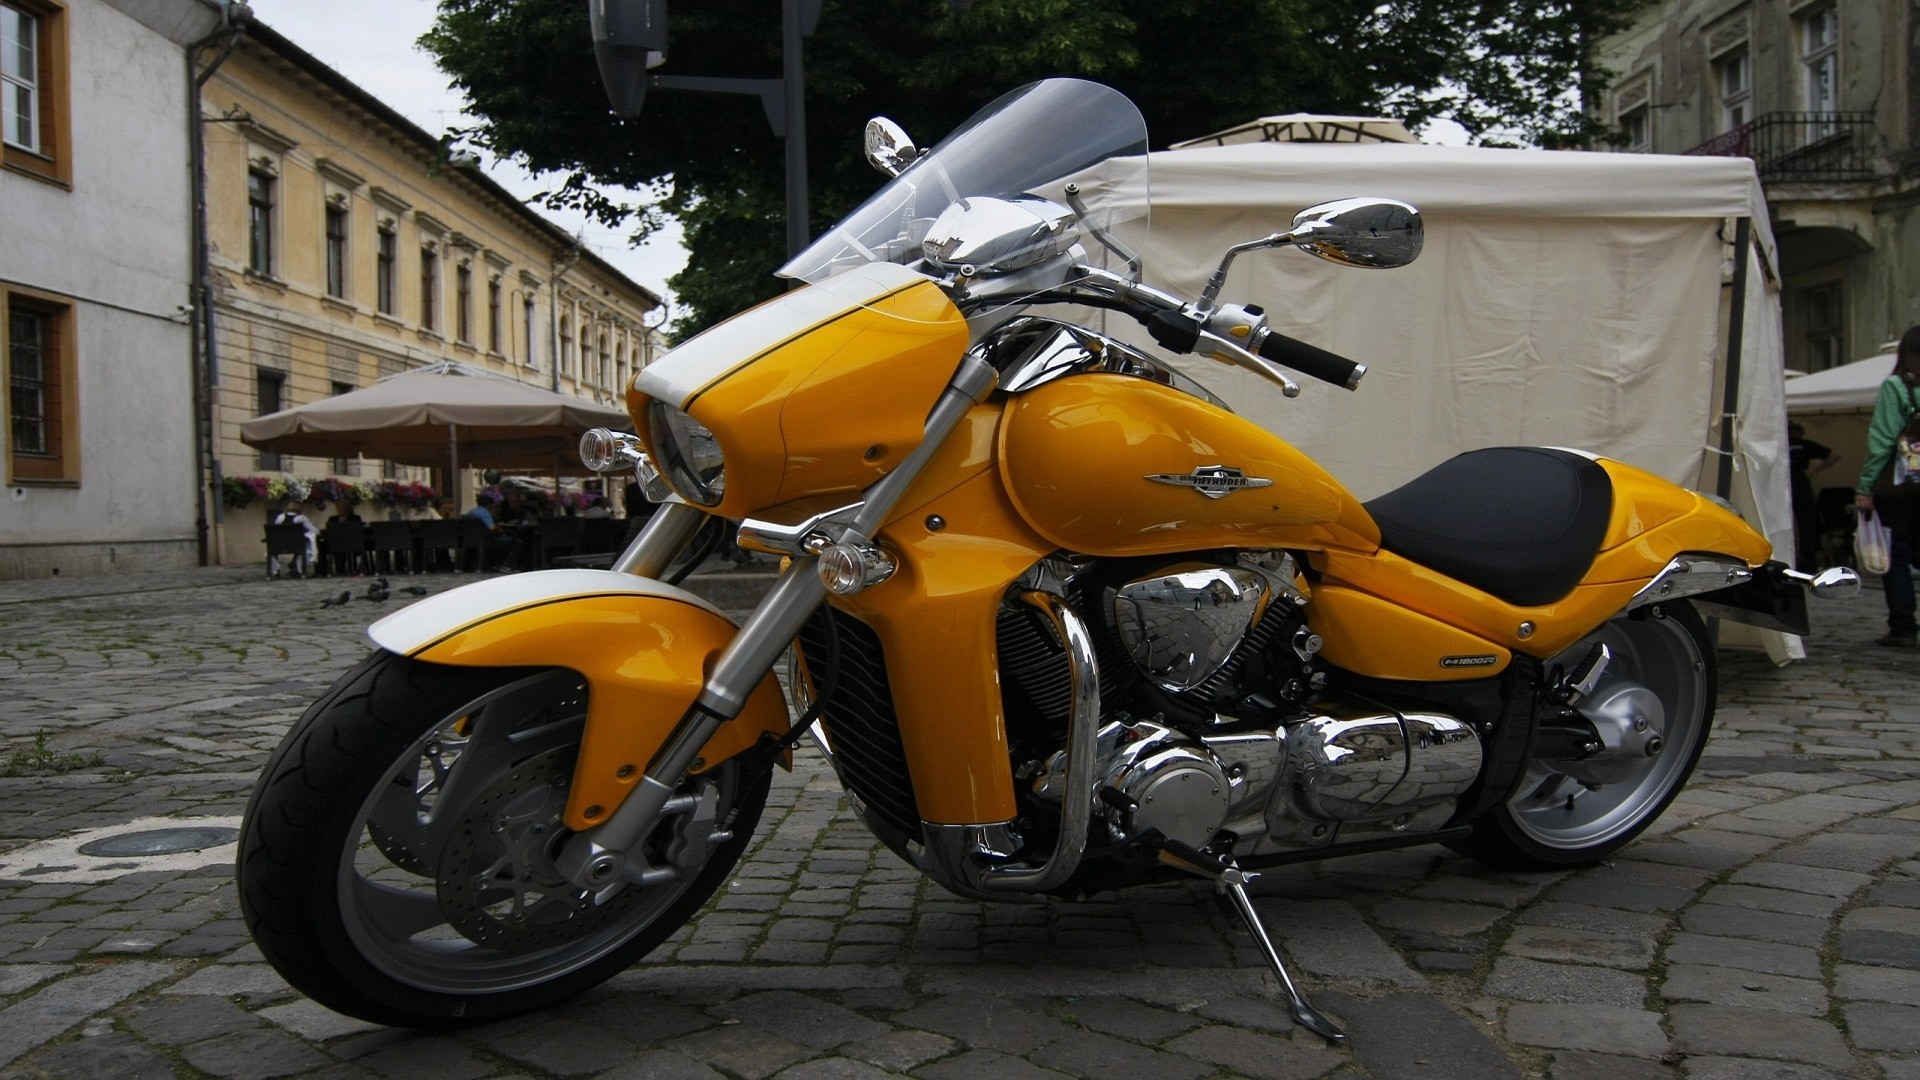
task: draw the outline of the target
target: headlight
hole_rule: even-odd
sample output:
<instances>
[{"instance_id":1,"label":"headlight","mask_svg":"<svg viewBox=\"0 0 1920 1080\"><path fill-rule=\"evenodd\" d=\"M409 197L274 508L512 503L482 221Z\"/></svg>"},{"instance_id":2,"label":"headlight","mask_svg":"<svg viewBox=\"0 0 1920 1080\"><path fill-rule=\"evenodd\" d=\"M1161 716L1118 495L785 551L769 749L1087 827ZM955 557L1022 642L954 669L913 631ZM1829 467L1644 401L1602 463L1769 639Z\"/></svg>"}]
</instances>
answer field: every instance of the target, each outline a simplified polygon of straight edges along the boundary
<instances>
[{"instance_id":1,"label":"headlight","mask_svg":"<svg viewBox=\"0 0 1920 1080\"><path fill-rule=\"evenodd\" d=\"M654 399L647 405L648 445L658 456L657 464L674 490L688 501L704 506L715 506L723 500L725 483L725 468L721 448L712 432L683 411Z\"/></svg>"}]
</instances>

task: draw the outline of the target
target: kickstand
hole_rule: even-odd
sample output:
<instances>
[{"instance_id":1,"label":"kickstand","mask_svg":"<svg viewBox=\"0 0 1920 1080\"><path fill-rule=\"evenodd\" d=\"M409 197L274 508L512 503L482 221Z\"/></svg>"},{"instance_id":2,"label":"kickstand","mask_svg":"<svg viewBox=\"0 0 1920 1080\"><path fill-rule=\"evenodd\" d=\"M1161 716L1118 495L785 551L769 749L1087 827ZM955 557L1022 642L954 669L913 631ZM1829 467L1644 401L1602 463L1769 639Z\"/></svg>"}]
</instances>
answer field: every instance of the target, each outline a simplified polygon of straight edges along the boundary
<instances>
[{"instance_id":1,"label":"kickstand","mask_svg":"<svg viewBox=\"0 0 1920 1080\"><path fill-rule=\"evenodd\" d=\"M1244 884L1257 879L1258 874L1238 869L1230 856L1217 858L1178 841L1164 840L1158 856L1162 862L1174 867L1212 880L1218 890L1230 897L1237 912L1262 949L1269 964L1291 999L1293 1019L1300 1025L1333 1043L1345 1042L1348 1037L1342 1029L1308 1003L1296 987L1244 889Z\"/></svg>"}]
</instances>

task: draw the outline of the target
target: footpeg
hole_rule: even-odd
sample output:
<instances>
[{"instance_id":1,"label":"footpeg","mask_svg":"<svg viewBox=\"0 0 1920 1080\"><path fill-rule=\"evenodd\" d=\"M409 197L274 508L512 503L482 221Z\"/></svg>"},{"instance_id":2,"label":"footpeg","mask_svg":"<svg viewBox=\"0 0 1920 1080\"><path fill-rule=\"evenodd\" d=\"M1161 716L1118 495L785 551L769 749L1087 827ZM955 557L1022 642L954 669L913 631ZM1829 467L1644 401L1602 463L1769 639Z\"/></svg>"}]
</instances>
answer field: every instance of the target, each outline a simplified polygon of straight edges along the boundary
<instances>
[{"instance_id":1,"label":"footpeg","mask_svg":"<svg viewBox=\"0 0 1920 1080\"><path fill-rule=\"evenodd\" d=\"M1612 657L1610 648L1605 643L1596 643L1579 664L1553 687L1551 693L1554 700L1564 705L1574 705L1593 692L1611 661Z\"/></svg>"},{"instance_id":2,"label":"footpeg","mask_svg":"<svg viewBox=\"0 0 1920 1080\"><path fill-rule=\"evenodd\" d=\"M1293 1019L1306 1029L1334 1043L1344 1042L1348 1037L1341 1028L1309 1004L1296 987L1244 889L1244 885L1258 878L1259 874L1240 869L1230 857L1216 857L1174 840L1163 840L1159 852L1160 861L1170 866L1212 880L1218 889L1230 897L1238 914L1262 949L1269 964L1291 999Z\"/></svg>"}]
</instances>

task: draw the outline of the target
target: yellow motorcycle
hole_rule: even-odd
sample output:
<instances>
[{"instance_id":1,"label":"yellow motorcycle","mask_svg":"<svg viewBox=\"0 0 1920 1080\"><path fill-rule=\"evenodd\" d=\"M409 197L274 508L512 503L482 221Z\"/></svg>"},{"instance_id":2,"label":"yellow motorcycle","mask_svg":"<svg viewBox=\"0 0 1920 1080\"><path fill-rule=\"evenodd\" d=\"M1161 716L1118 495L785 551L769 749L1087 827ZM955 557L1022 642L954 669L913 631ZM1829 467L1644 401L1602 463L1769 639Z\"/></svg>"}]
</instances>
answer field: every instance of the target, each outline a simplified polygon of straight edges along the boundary
<instances>
[{"instance_id":1,"label":"yellow motorcycle","mask_svg":"<svg viewBox=\"0 0 1920 1080\"><path fill-rule=\"evenodd\" d=\"M551 1004L603 981L662 943L718 889L748 844L776 769L811 731L865 824L897 855L956 895L988 900L1072 896L1197 874L1230 895L1309 1030L1344 1037L1296 991L1242 887L1265 867L1435 842L1505 866L1563 868L1595 861L1647 828L1685 783L1707 738L1715 700L1714 651L1703 614L1805 633L1806 598L1858 588L1850 569L1804 576L1770 560L1770 544L1727 505L1602 456L1548 447L1470 451L1365 504L1306 456L1158 358L1161 351L1240 365L1296 396L1287 368L1353 390L1365 367L1272 332L1258 306L1220 301L1234 257L1278 246L1373 270L1405 265L1422 249L1421 215L1394 200L1350 199L1304 210L1287 230L1232 248L1198 298L1154 288L1132 250L1148 223L1074 178L1105 159L1147 150L1140 112L1115 90L1058 78L1006 94L928 152L885 119L868 125L866 154L890 182L781 271L807 284L693 338L636 376L627 395L639 437L597 431L582 442L589 468L637 473L659 508L611 570L554 570L492 579L420 601L370 628L376 651L303 715L269 762L248 807L238 866L242 909L264 956L295 986L332 1009L385 1024L434 1026L478 1022ZM779 580L742 624L661 577L711 516L737 520L740 545L784 557ZM792 649L786 696L775 672Z\"/></svg>"}]
</instances>

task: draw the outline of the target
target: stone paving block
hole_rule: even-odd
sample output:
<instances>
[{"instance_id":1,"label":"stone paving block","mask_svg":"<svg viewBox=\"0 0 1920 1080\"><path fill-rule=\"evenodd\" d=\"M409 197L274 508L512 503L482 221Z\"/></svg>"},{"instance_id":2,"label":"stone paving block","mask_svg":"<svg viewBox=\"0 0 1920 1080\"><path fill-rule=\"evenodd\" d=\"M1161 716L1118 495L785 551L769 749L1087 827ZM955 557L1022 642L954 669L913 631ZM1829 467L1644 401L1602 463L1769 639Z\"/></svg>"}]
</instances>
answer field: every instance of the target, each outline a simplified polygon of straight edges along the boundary
<instances>
[{"instance_id":1,"label":"stone paving block","mask_svg":"<svg viewBox=\"0 0 1920 1080\"><path fill-rule=\"evenodd\" d=\"M1537 960L1597 965L1630 970L1644 970L1653 964L1656 941L1649 936L1630 936L1543 925L1521 925L1514 928L1503 949L1508 953Z\"/></svg>"},{"instance_id":2,"label":"stone paving block","mask_svg":"<svg viewBox=\"0 0 1920 1080\"><path fill-rule=\"evenodd\" d=\"M1847 1005L1844 1009L1850 1040L1860 1049L1874 1051L1920 1052L1920 1007L1878 1002L1860 1002Z\"/></svg>"},{"instance_id":3,"label":"stone paving block","mask_svg":"<svg viewBox=\"0 0 1920 1080\"><path fill-rule=\"evenodd\" d=\"M1915 1006L1920 1006L1920 971L1888 967L1875 967L1843 964L1836 967L1835 997L1845 1000L1868 1000Z\"/></svg>"},{"instance_id":4,"label":"stone paving block","mask_svg":"<svg viewBox=\"0 0 1920 1080\"><path fill-rule=\"evenodd\" d=\"M1508 1011L1505 1030L1508 1038L1517 1043L1551 1049L1580 1050L1656 1059L1666 1054L1669 1045L1658 1014L1639 1009L1610 1006L1524 1003L1515 1005Z\"/></svg>"},{"instance_id":5,"label":"stone paving block","mask_svg":"<svg viewBox=\"0 0 1920 1080\"><path fill-rule=\"evenodd\" d=\"M1480 1024L1459 1015L1431 995L1397 993L1374 999L1362 999L1336 992L1317 995L1321 1006L1343 1024L1350 1037L1348 1045L1362 1066L1373 1076L1419 1076L1443 1080L1477 1078L1499 1080L1520 1075ZM1296 1038L1318 1047L1318 1039L1303 1032Z\"/></svg>"},{"instance_id":6,"label":"stone paving block","mask_svg":"<svg viewBox=\"0 0 1920 1080\"><path fill-rule=\"evenodd\" d=\"M1710 889L1700 898L1704 904L1744 908L1827 919L1843 904L1845 896L1823 895L1801 891L1744 884L1723 884Z\"/></svg>"},{"instance_id":7,"label":"stone paving block","mask_svg":"<svg viewBox=\"0 0 1920 1080\"><path fill-rule=\"evenodd\" d=\"M1920 968L1920 937L1879 931L1842 931L1838 936L1837 951L1841 959L1854 963L1887 965L1909 968Z\"/></svg>"},{"instance_id":8,"label":"stone paving block","mask_svg":"<svg viewBox=\"0 0 1920 1080\"><path fill-rule=\"evenodd\" d=\"M417 1080L426 1076L438 1080L478 1080L495 1072L494 1067L474 1057L466 1045L453 1039L393 1029L389 1029L346 1040L345 1044L330 1047L329 1051L389 1080Z\"/></svg>"},{"instance_id":9,"label":"stone paving block","mask_svg":"<svg viewBox=\"0 0 1920 1080\"><path fill-rule=\"evenodd\" d=\"M1075 1030L1027 1056L1035 1064L1087 1080L1196 1080L1214 1073L1211 1066L1186 1057L1145 1048L1134 1043L1089 1031Z\"/></svg>"},{"instance_id":10,"label":"stone paving block","mask_svg":"<svg viewBox=\"0 0 1920 1080\"><path fill-rule=\"evenodd\" d=\"M990 1050L973 1050L923 1067L915 1074L923 1080L980 1080L989 1076L995 1080L1068 1080L1069 1075L1035 1065L1018 1057Z\"/></svg>"},{"instance_id":11,"label":"stone paving block","mask_svg":"<svg viewBox=\"0 0 1920 1080\"><path fill-rule=\"evenodd\" d=\"M53 964L0 964L0 997L7 997L24 991L73 970L70 965Z\"/></svg>"},{"instance_id":12,"label":"stone paving block","mask_svg":"<svg viewBox=\"0 0 1920 1080\"><path fill-rule=\"evenodd\" d=\"M1720 967L1699 965L1675 965L1668 968L1661 992L1667 1001L1696 1002L1822 1016L1828 1012L1828 995L1820 981Z\"/></svg>"},{"instance_id":13,"label":"stone paving block","mask_svg":"<svg viewBox=\"0 0 1920 1080\"><path fill-rule=\"evenodd\" d=\"M889 1032L887 1025L871 1020L843 1007L792 991L771 991L748 996L709 1010L712 1015L762 1029L796 1043L821 1049L830 1049L847 1042L874 1038Z\"/></svg>"},{"instance_id":14,"label":"stone paving block","mask_svg":"<svg viewBox=\"0 0 1920 1080\"><path fill-rule=\"evenodd\" d=\"M837 1050L839 1054L896 1072L906 1072L920 1065L951 1054L959 1046L954 1040L928 1032L916 1031L893 1031L879 1037L844 1045Z\"/></svg>"},{"instance_id":15,"label":"stone paving block","mask_svg":"<svg viewBox=\"0 0 1920 1080\"><path fill-rule=\"evenodd\" d=\"M863 1062L839 1057L819 1059L793 1066L775 1075L777 1080L881 1080L896 1075Z\"/></svg>"},{"instance_id":16,"label":"stone paving block","mask_svg":"<svg viewBox=\"0 0 1920 1080\"><path fill-rule=\"evenodd\" d=\"M593 1080L726 1080L723 1076L706 1065L677 1052L657 1050L648 1052L629 1062L612 1070L599 1074Z\"/></svg>"},{"instance_id":17,"label":"stone paving block","mask_svg":"<svg viewBox=\"0 0 1920 1080\"><path fill-rule=\"evenodd\" d=\"M1842 931L1867 931L1920 937L1920 910L1894 907L1861 907L1848 912L1841 921L1840 927Z\"/></svg>"},{"instance_id":18,"label":"stone paving block","mask_svg":"<svg viewBox=\"0 0 1920 1080\"><path fill-rule=\"evenodd\" d=\"M266 1080L311 1071L330 1064L327 1057L296 1039L281 1032L269 1030L262 1032L238 1033L186 1046L180 1053L191 1066L222 1080Z\"/></svg>"},{"instance_id":19,"label":"stone paving block","mask_svg":"<svg viewBox=\"0 0 1920 1080\"><path fill-rule=\"evenodd\" d=\"M1664 931L1671 923L1669 916L1563 902L1549 899L1529 906L1518 915L1519 924L1546 925L1611 934L1653 937Z\"/></svg>"},{"instance_id":20,"label":"stone paving block","mask_svg":"<svg viewBox=\"0 0 1920 1080\"><path fill-rule=\"evenodd\" d=\"M1267 926L1288 928L1278 945L1304 970L1315 975L1380 982L1396 987L1425 988L1426 980L1407 965L1398 952L1385 942L1352 905L1342 901L1314 901L1297 904L1280 904L1268 899L1254 901Z\"/></svg>"},{"instance_id":21,"label":"stone paving block","mask_svg":"<svg viewBox=\"0 0 1920 1080\"><path fill-rule=\"evenodd\" d=\"M610 1069L635 1056L639 1048L620 1031L547 1015L512 1032L482 1039L486 1046L503 1056L545 1072L562 1075L574 1075Z\"/></svg>"},{"instance_id":22,"label":"stone paving block","mask_svg":"<svg viewBox=\"0 0 1920 1080\"><path fill-rule=\"evenodd\" d=\"M1259 998L1228 996L1204 1001L1192 1009L1196 1015L1237 1027L1277 1033L1289 1033L1296 1026L1291 1017L1289 1007L1278 1000Z\"/></svg>"},{"instance_id":23,"label":"stone paving block","mask_svg":"<svg viewBox=\"0 0 1920 1080\"><path fill-rule=\"evenodd\" d=\"M222 998L208 997L192 997L160 1000L134 1011L127 1019L128 1027L147 1042L167 1046L177 1046L260 1027L260 1019Z\"/></svg>"},{"instance_id":24,"label":"stone paving block","mask_svg":"<svg viewBox=\"0 0 1920 1080\"><path fill-rule=\"evenodd\" d=\"M1187 1014L1167 1008L1148 1005L1121 997L1084 997L1070 1001L1058 1011L1059 1018L1092 1031L1153 1045L1201 1025L1203 1021Z\"/></svg>"},{"instance_id":25,"label":"stone paving block","mask_svg":"<svg viewBox=\"0 0 1920 1080\"><path fill-rule=\"evenodd\" d=\"M1901 1057L1883 1056L1875 1060L1882 1070L1885 1080L1920 1080L1920 1057Z\"/></svg>"},{"instance_id":26,"label":"stone paving block","mask_svg":"<svg viewBox=\"0 0 1920 1080\"><path fill-rule=\"evenodd\" d=\"M1823 1020L1771 1011L1744 1009L1712 1004L1678 1004L1670 1011L1677 1049L1692 1055L1757 1057L1841 1069L1849 1068L1853 1059L1837 1030Z\"/></svg>"},{"instance_id":27,"label":"stone paving block","mask_svg":"<svg viewBox=\"0 0 1920 1080\"><path fill-rule=\"evenodd\" d=\"M1553 1054L1548 1080L1665 1080L1672 1075L1670 1070L1655 1062L1610 1054L1600 1054L1575 1051L1561 1051Z\"/></svg>"},{"instance_id":28,"label":"stone paving block","mask_svg":"<svg viewBox=\"0 0 1920 1080\"><path fill-rule=\"evenodd\" d=\"M1044 1001L1015 995L992 999L957 994L938 999L926 1005L896 1015L893 1020L896 1024L935 1031L953 1038L970 1047L1024 1055L1070 1034L1074 1029L1044 1013Z\"/></svg>"},{"instance_id":29,"label":"stone paving block","mask_svg":"<svg viewBox=\"0 0 1920 1080\"><path fill-rule=\"evenodd\" d=\"M1643 978L1626 972L1583 965L1546 963L1518 956L1504 956L1497 960L1481 991L1487 995L1533 1002L1567 1004L1586 1003L1638 1009L1645 1000L1647 985Z\"/></svg>"},{"instance_id":30,"label":"stone paving block","mask_svg":"<svg viewBox=\"0 0 1920 1080\"><path fill-rule=\"evenodd\" d=\"M309 1041L324 1042L349 1035L355 1035L382 1029L380 1025L343 1015L307 999L302 999L288 1004L261 1009L255 1014Z\"/></svg>"},{"instance_id":31,"label":"stone paving block","mask_svg":"<svg viewBox=\"0 0 1920 1080\"><path fill-rule=\"evenodd\" d=\"M1666 949L1666 958L1670 964L1690 964L1717 966L1817 980L1823 978L1818 952L1810 948L1734 938L1724 938L1681 932L1673 936Z\"/></svg>"},{"instance_id":32,"label":"stone paving block","mask_svg":"<svg viewBox=\"0 0 1920 1080\"><path fill-rule=\"evenodd\" d=\"M1693 901L1694 889L1617 880L1594 876L1579 876L1562 883L1548 894L1551 900L1602 908L1617 908L1638 912L1662 912L1676 910Z\"/></svg>"},{"instance_id":33,"label":"stone paving block","mask_svg":"<svg viewBox=\"0 0 1920 1080\"><path fill-rule=\"evenodd\" d=\"M53 982L0 1011L0 1067L10 1063L28 1051L57 1037L94 1013L109 1008L172 974L172 969L165 964L128 961Z\"/></svg>"},{"instance_id":34,"label":"stone paving block","mask_svg":"<svg viewBox=\"0 0 1920 1080\"><path fill-rule=\"evenodd\" d=\"M176 1072L173 1063L150 1048L139 1043L127 1034L109 1031L96 1036L85 1037L50 1048L28 1059L26 1070L4 1074L8 1079L63 1080L175 1080Z\"/></svg>"},{"instance_id":35,"label":"stone paving block","mask_svg":"<svg viewBox=\"0 0 1920 1080\"><path fill-rule=\"evenodd\" d=\"M1507 915L1506 909L1486 905L1432 900L1390 899L1373 906L1372 917L1375 923L1395 930L1423 932L1448 937L1463 937L1484 932Z\"/></svg>"},{"instance_id":36,"label":"stone paving block","mask_svg":"<svg viewBox=\"0 0 1920 1080\"><path fill-rule=\"evenodd\" d=\"M743 1023L711 1028L672 1040L665 1047L698 1061L711 1064L724 1071L754 1080L761 1080L802 1061L819 1056L819 1050L793 1042L748 1024Z\"/></svg>"},{"instance_id":37,"label":"stone paving block","mask_svg":"<svg viewBox=\"0 0 1920 1080\"><path fill-rule=\"evenodd\" d=\"M1690 908L1681 915L1680 924L1688 931L1703 935L1753 939L1813 947L1818 947L1824 940L1830 925L1827 919L1703 903Z\"/></svg>"},{"instance_id":38,"label":"stone paving block","mask_svg":"<svg viewBox=\"0 0 1920 1080\"><path fill-rule=\"evenodd\" d=\"M166 988L165 993L177 995L209 995L222 996L238 994L285 996L295 992L268 964L254 965L214 966L204 967Z\"/></svg>"},{"instance_id":39,"label":"stone paving block","mask_svg":"<svg viewBox=\"0 0 1920 1080\"><path fill-rule=\"evenodd\" d=\"M1689 1057L1686 1062L1688 1080L1843 1080L1839 1074L1811 1066L1749 1058L1717 1057Z\"/></svg>"},{"instance_id":40,"label":"stone paving block","mask_svg":"<svg viewBox=\"0 0 1920 1080\"><path fill-rule=\"evenodd\" d=\"M1227 1068L1235 1075L1258 1080L1307 1080L1327 1074L1345 1063L1342 1056L1307 1043L1218 1026L1208 1026L1176 1038L1164 1047L1167 1051Z\"/></svg>"}]
</instances>

